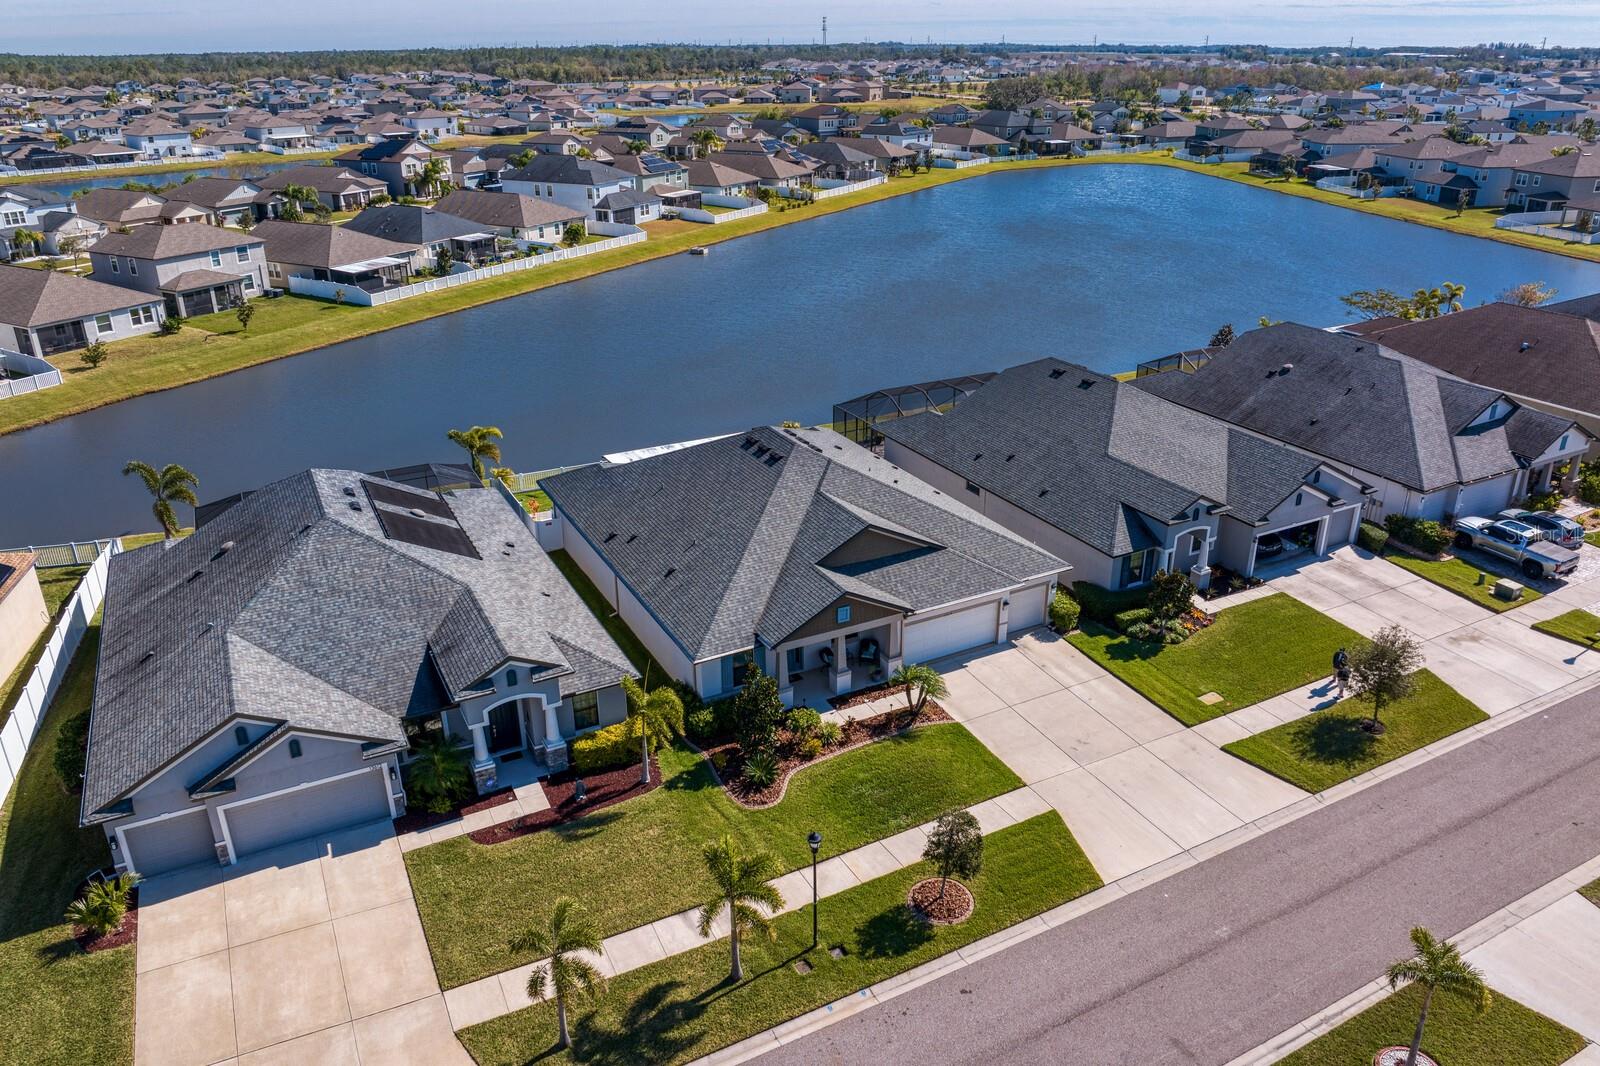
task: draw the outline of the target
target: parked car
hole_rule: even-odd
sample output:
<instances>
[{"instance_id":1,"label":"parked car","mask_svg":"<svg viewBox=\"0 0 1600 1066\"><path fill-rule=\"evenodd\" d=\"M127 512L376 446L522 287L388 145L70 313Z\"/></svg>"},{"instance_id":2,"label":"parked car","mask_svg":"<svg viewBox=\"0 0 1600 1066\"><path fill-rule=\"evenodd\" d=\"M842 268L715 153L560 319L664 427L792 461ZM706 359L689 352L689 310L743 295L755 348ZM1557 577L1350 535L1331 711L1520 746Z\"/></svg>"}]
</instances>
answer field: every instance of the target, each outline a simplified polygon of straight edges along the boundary
<instances>
[{"instance_id":1,"label":"parked car","mask_svg":"<svg viewBox=\"0 0 1600 1066\"><path fill-rule=\"evenodd\" d=\"M1498 518L1516 521L1536 528L1544 534L1544 539L1576 550L1583 543L1584 531L1581 525L1570 518L1548 511L1532 512L1513 508L1499 512Z\"/></svg>"},{"instance_id":2,"label":"parked car","mask_svg":"<svg viewBox=\"0 0 1600 1066\"><path fill-rule=\"evenodd\" d=\"M1457 520L1455 545L1458 549L1477 548L1511 561L1529 578L1551 577L1569 573L1576 569L1579 559L1578 552L1544 540L1542 531L1532 525L1512 520L1497 520L1480 517L1470 517Z\"/></svg>"}]
</instances>

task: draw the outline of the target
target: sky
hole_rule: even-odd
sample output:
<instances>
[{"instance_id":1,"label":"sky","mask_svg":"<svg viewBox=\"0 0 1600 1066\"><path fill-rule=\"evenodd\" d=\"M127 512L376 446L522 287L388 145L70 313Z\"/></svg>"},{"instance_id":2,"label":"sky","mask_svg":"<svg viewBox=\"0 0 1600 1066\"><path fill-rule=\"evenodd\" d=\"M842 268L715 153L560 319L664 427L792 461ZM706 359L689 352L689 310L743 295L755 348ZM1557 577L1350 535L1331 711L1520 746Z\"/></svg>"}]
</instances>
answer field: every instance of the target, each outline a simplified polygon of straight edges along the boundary
<instances>
[{"instance_id":1,"label":"sky","mask_svg":"<svg viewBox=\"0 0 1600 1066\"><path fill-rule=\"evenodd\" d=\"M317 0L161 0L0 0L5 26L0 51L31 53L124 53L174 51L610 43L665 41L806 43L820 39L820 16L828 15L830 42L874 40L963 43L997 41L1048 44L1108 41L1146 44L1252 43L1289 46L1343 46L1352 39L1364 46L1455 45L1501 40L1600 46L1600 0L1209 0L1145 0L1095 4L1065 0L855 0L830 11L828 3L797 5L766 0L701 0L679 5L655 0L610 0L602 6L554 4L546 0L473 0L449 6L434 0L384 0L380 5L344 7ZM335 10L357 13L348 19L330 17Z\"/></svg>"}]
</instances>

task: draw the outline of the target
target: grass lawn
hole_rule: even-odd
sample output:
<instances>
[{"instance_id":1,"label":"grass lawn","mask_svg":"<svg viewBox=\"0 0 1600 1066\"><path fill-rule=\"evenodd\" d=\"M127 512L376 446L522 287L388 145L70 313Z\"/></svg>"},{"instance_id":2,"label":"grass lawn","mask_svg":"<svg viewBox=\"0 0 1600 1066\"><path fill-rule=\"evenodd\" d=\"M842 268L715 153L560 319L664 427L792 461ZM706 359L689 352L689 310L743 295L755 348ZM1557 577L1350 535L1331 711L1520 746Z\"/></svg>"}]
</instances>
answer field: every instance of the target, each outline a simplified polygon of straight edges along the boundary
<instances>
[{"instance_id":1,"label":"grass lawn","mask_svg":"<svg viewBox=\"0 0 1600 1066\"><path fill-rule=\"evenodd\" d=\"M1416 690L1411 697L1385 708L1382 718L1388 729L1382 736L1373 736L1360 728L1360 722L1371 717L1371 703L1351 697L1324 711L1317 712L1249 737L1226 744L1222 749L1313 794L1487 719L1487 715L1425 668L1416 675Z\"/></svg>"},{"instance_id":2,"label":"grass lawn","mask_svg":"<svg viewBox=\"0 0 1600 1066\"><path fill-rule=\"evenodd\" d=\"M1591 545L1600 547L1600 531L1592 531L1584 534L1584 540Z\"/></svg>"},{"instance_id":3,"label":"grass lawn","mask_svg":"<svg viewBox=\"0 0 1600 1066\"><path fill-rule=\"evenodd\" d=\"M1600 906L1600 878L1579 890L1581 894L1597 906Z\"/></svg>"},{"instance_id":4,"label":"grass lawn","mask_svg":"<svg viewBox=\"0 0 1600 1066\"><path fill-rule=\"evenodd\" d=\"M1100 880L1057 814L1051 812L996 832L986 838L982 873L971 882L977 910L965 924L932 928L913 919L904 904L909 886L932 873L925 863L889 874L821 902L821 950L810 951L811 916L808 907L776 919L776 941L756 939L743 945L746 979L736 986L726 983L730 956L724 939L611 979L605 997L571 1012L576 1061L678 1063L699 1057L939 956L1099 887ZM459 1037L480 1064L521 1064L550 1055L553 1060L570 1061L566 1053L555 1053L554 1005L544 1003L464 1030ZM802 977L791 964L804 957L815 969ZM835 960L826 948L843 946L845 955Z\"/></svg>"},{"instance_id":5,"label":"grass lawn","mask_svg":"<svg viewBox=\"0 0 1600 1066\"><path fill-rule=\"evenodd\" d=\"M535 514L550 510L552 505L549 496L542 490L536 489L531 491L515 493L516 498L521 501L525 509L531 514Z\"/></svg>"},{"instance_id":6,"label":"grass lawn","mask_svg":"<svg viewBox=\"0 0 1600 1066\"><path fill-rule=\"evenodd\" d=\"M1518 601L1507 601L1494 596L1491 590L1499 575L1484 571L1469 562L1453 556L1436 561L1422 559L1403 553L1385 553L1387 560L1445 589L1493 611L1503 612L1541 598L1541 594L1527 587Z\"/></svg>"},{"instance_id":7,"label":"grass lawn","mask_svg":"<svg viewBox=\"0 0 1600 1066\"><path fill-rule=\"evenodd\" d=\"M665 670L611 607L609 603L567 552L558 549L547 554L631 662L644 678L649 688L670 678Z\"/></svg>"},{"instance_id":8,"label":"grass lawn","mask_svg":"<svg viewBox=\"0 0 1600 1066\"><path fill-rule=\"evenodd\" d=\"M27 757L5 808L0 811L0 1013L5 1016L4 1036L0 1038L0 1062L80 1064L90 1062L123 1063L132 1061L134 986L134 948L130 946L86 956L78 949L61 917L79 880L90 871L110 863L103 832L77 828L78 797L62 792L52 766L57 728L68 717L86 712L91 700L99 625L90 628Z\"/></svg>"},{"instance_id":9,"label":"grass lawn","mask_svg":"<svg viewBox=\"0 0 1600 1066\"><path fill-rule=\"evenodd\" d=\"M8 720L26 681L30 678L53 634L55 625L65 604L87 571L89 566L52 567L36 571L50 621L26 656L22 659L9 677L0 682L0 727Z\"/></svg>"},{"instance_id":10,"label":"grass lawn","mask_svg":"<svg viewBox=\"0 0 1600 1066\"><path fill-rule=\"evenodd\" d=\"M1447 995L1434 996L1420 1049L1445 1066L1556 1066L1577 1054L1587 1042L1581 1035L1497 992L1488 1010L1479 1015L1467 1003ZM1369 1063L1380 1048L1390 1046L1409 1047L1420 1008L1421 988L1412 984L1382 1000L1317 1039L1278 1061L1278 1066L1353 1066Z\"/></svg>"},{"instance_id":11,"label":"grass lawn","mask_svg":"<svg viewBox=\"0 0 1600 1066\"><path fill-rule=\"evenodd\" d=\"M785 799L775 807L750 812L734 804L714 782L707 763L683 749L665 749L659 756L665 783L654 792L552 830L487 847L461 837L409 852L405 858L440 982L450 987L533 960L533 954L511 952L508 941L528 919L527 907L546 907L560 894L582 899L603 936L621 932L701 903L710 886L700 853L704 844L729 831L747 848L772 851L784 872L810 863L806 835L814 829L824 834L824 857L839 854L1020 786L1021 781L960 725L940 724L857 749L808 768L792 778Z\"/></svg>"},{"instance_id":12,"label":"grass lawn","mask_svg":"<svg viewBox=\"0 0 1600 1066\"><path fill-rule=\"evenodd\" d=\"M1597 643L1597 634L1600 634L1600 617L1582 609L1575 609L1547 620L1533 624L1531 629L1589 648L1595 647Z\"/></svg>"},{"instance_id":13,"label":"grass lawn","mask_svg":"<svg viewBox=\"0 0 1600 1066\"><path fill-rule=\"evenodd\" d=\"M1180 644L1169 646L1138 641L1089 621L1068 639L1073 645L1187 726L1196 725L1330 675L1332 655L1340 647L1353 648L1364 641L1356 632L1286 594L1276 594L1220 611L1214 624ZM1221 702L1208 706L1198 698L1212 691L1223 697Z\"/></svg>"}]
</instances>

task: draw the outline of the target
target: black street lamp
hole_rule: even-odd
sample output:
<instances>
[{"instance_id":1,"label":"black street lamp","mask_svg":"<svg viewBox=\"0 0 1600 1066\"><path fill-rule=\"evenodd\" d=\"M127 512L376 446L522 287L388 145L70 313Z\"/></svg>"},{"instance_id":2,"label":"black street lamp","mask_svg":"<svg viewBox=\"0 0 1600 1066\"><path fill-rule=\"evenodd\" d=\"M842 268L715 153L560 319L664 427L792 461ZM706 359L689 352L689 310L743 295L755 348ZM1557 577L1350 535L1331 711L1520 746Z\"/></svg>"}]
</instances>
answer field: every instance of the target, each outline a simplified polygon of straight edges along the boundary
<instances>
[{"instance_id":1,"label":"black street lamp","mask_svg":"<svg viewBox=\"0 0 1600 1066\"><path fill-rule=\"evenodd\" d=\"M822 835L816 831L812 831L807 839L812 855L813 924L812 951L818 947L818 893L817 868L818 854L822 841Z\"/></svg>"}]
</instances>

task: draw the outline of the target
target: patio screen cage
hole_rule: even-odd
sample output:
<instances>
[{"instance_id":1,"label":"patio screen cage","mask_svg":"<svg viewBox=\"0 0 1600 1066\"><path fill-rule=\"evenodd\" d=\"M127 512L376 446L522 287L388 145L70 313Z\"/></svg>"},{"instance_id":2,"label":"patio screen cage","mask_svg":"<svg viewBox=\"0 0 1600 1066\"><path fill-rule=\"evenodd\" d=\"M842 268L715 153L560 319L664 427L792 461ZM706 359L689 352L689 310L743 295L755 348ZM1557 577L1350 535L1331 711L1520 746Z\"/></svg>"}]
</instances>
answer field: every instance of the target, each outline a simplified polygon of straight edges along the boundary
<instances>
[{"instance_id":1,"label":"patio screen cage","mask_svg":"<svg viewBox=\"0 0 1600 1066\"><path fill-rule=\"evenodd\" d=\"M932 410L947 411L996 375L992 372L984 372L877 391L833 405L833 428L847 438L859 444L874 446L882 442L882 437L876 427L883 422Z\"/></svg>"}]
</instances>

